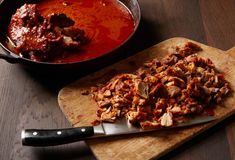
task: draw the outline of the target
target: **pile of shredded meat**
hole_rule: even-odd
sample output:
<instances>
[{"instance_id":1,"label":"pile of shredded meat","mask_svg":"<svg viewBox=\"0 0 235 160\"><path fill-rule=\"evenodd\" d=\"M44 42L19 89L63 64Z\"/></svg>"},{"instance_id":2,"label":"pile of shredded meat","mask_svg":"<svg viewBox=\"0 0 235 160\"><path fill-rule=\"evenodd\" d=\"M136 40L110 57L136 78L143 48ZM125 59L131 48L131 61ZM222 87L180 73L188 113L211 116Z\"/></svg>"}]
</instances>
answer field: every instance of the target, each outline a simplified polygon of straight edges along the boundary
<instances>
[{"instance_id":1,"label":"pile of shredded meat","mask_svg":"<svg viewBox=\"0 0 235 160\"><path fill-rule=\"evenodd\" d=\"M14 43L15 49L20 55L26 58L37 61L47 61L52 58L66 50L76 49L80 47L87 42L87 39L84 31L78 28L74 28L73 26L75 22L64 14L62 13L53 13L45 17L41 16L39 12L36 4L26 4L16 10L18 11L12 16L8 29L8 35L12 42Z\"/></svg>"},{"instance_id":2,"label":"pile of shredded meat","mask_svg":"<svg viewBox=\"0 0 235 160\"><path fill-rule=\"evenodd\" d=\"M146 63L133 74L120 74L111 79L107 84L96 87L92 87L91 91L93 99L97 102L98 106L97 114L99 122L115 122L116 119L126 117L130 122L130 123L139 125L144 129L164 127L168 127L184 121L187 116L202 114L204 109L220 102L224 96L228 94L230 91L229 83L225 80L223 75L217 72L214 65L210 59L204 59L197 56L197 52L201 51L200 47L194 43L188 42L182 47L176 47L173 53L169 55L161 62L155 59Z\"/></svg>"}]
</instances>

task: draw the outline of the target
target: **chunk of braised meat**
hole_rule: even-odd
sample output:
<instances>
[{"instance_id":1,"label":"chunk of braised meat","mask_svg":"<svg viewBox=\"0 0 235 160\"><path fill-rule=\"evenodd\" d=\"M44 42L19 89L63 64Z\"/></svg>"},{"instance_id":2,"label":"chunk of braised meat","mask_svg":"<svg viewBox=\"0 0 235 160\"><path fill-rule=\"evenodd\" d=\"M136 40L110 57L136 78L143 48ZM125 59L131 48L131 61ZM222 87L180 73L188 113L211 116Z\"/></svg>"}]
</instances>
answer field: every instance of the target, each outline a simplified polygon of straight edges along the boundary
<instances>
[{"instance_id":1,"label":"chunk of braised meat","mask_svg":"<svg viewBox=\"0 0 235 160\"><path fill-rule=\"evenodd\" d=\"M47 18L49 22L49 24L54 25L52 26L57 26L61 28L69 27L74 25L76 23L73 20L68 17L63 13L51 13L53 14L49 14L47 17Z\"/></svg>"},{"instance_id":2,"label":"chunk of braised meat","mask_svg":"<svg viewBox=\"0 0 235 160\"><path fill-rule=\"evenodd\" d=\"M69 28L65 28L62 30L62 34L64 38L64 47L69 50L80 47L81 46L87 43L88 41L89 43L89 39L85 36L85 32L82 30L78 28L70 27Z\"/></svg>"},{"instance_id":3,"label":"chunk of braised meat","mask_svg":"<svg viewBox=\"0 0 235 160\"><path fill-rule=\"evenodd\" d=\"M187 42L183 48L176 47L176 48L173 53L168 56L167 57L163 59L163 64L169 65L173 65L177 63L180 60L186 57L202 50L199 46L191 42Z\"/></svg>"},{"instance_id":4,"label":"chunk of braised meat","mask_svg":"<svg viewBox=\"0 0 235 160\"><path fill-rule=\"evenodd\" d=\"M38 61L46 61L53 58L58 55L63 53L65 50L70 49L78 48L87 42L84 31L77 28L71 28L75 22L64 14L62 13L54 13L44 17L40 14L37 8L37 4L25 4L17 10L15 14L12 17L8 29L8 35L13 43L17 52L23 57Z\"/></svg>"},{"instance_id":5,"label":"chunk of braised meat","mask_svg":"<svg viewBox=\"0 0 235 160\"><path fill-rule=\"evenodd\" d=\"M47 23L39 13L37 9L35 4L26 4L21 7L21 8L17 9L16 13L13 15L9 26L8 33L9 36L14 43L16 47L17 51L24 53L27 52L27 53L32 52L30 51L36 52L43 51L41 52L46 52L50 49L46 46L51 46L51 44L61 43L62 42L62 38L58 36L51 32L48 32L47 26L48 24Z\"/></svg>"},{"instance_id":6,"label":"chunk of braised meat","mask_svg":"<svg viewBox=\"0 0 235 160\"><path fill-rule=\"evenodd\" d=\"M187 120L187 116L197 114L201 114L205 108L212 105L220 102L230 91L229 83L225 80L224 76L216 71L214 65L210 59L205 59L198 57L195 53L201 50L201 48L195 44L190 42L181 47L176 47L172 54L168 55L162 63L156 59L146 62L133 74L119 74L112 79L106 84L96 88L93 88L91 92L95 101L97 102L98 106L97 116L99 121L103 121L114 122L118 118L126 117L130 123L139 125L144 129L164 127L169 127L175 124L183 122Z\"/></svg>"},{"instance_id":7,"label":"chunk of braised meat","mask_svg":"<svg viewBox=\"0 0 235 160\"><path fill-rule=\"evenodd\" d=\"M43 18L39 13L38 11L37 13L37 9L35 4L26 4L21 7L22 8L17 9L16 13L15 14L12 18L12 22L13 20L16 23L20 23L18 24L24 26L28 27L31 27L37 25L37 23L41 23L43 22Z\"/></svg>"}]
</instances>

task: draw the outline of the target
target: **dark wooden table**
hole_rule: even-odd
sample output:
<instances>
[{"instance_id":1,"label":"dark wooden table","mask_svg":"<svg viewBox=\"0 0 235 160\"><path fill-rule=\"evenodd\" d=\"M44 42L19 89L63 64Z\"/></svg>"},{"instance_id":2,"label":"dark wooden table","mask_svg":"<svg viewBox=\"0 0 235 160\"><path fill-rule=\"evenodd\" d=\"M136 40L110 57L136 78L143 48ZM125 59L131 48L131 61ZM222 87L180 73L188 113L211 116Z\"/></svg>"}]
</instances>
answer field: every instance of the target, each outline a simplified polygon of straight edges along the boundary
<instances>
[{"instance_id":1,"label":"dark wooden table","mask_svg":"<svg viewBox=\"0 0 235 160\"><path fill-rule=\"evenodd\" d=\"M27 71L19 65L13 65L1 60L0 63L0 150L0 160L16 160L20 159L29 160L50 160L54 159L59 160L82 159L95 159L91 152L84 142L80 142L68 145L54 147L40 148L23 147L21 144L20 135L22 128L54 128L69 127L69 124L58 107L57 100L57 93L63 86L81 76L81 72L72 74L68 76L52 76L38 75L31 71ZM117 56L112 57L110 61L104 65L110 64L166 39L179 36L188 38L225 50L229 49L235 45L235 0L139 0L142 12L142 20L139 28L136 34L124 48L126 54L121 53ZM164 159L183 159L187 160L210 159L218 160L225 159L235 159L235 115L172 152L161 158Z\"/></svg>"}]
</instances>

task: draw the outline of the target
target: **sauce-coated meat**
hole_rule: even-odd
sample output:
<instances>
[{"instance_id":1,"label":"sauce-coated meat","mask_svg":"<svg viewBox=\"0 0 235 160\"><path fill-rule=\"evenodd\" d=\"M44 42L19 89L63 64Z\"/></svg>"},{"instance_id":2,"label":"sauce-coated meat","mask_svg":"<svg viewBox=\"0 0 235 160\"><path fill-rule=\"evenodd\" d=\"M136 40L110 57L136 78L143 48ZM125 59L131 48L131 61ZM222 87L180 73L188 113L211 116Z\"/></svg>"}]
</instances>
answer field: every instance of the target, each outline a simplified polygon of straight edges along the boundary
<instances>
[{"instance_id":1,"label":"sauce-coated meat","mask_svg":"<svg viewBox=\"0 0 235 160\"><path fill-rule=\"evenodd\" d=\"M8 28L8 35L14 44L15 45L15 49L21 56L37 61L47 61L57 55L62 53L66 50L75 49L73 48L78 48L87 41L84 31L73 27L75 22L64 14L62 13L53 13L44 17L40 14L37 8L37 4L24 4L21 8L17 9L16 13L12 17L11 21Z\"/></svg>"},{"instance_id":2,"label":"sauce-coated meat","mask_svg":"<svg viewBox=\"0 0 235 160\"><path fill-rule=\"evenodd\" d=\"M213 63L210 59L206 59L199 57L196 53L202 50L201 47L193 43L189 42L182 46L178 46L171 51L173 52L161 61L154 59L147 62L134 73L124 74L117 75L105 84L90 88L93 99L97 102L97 119L95 123L106 121L109 122L115 122L116 119L126 117L132 125L138 124L144 129L165 127L169 127L186 121L195 115L199 115L209 113L204 111L221 102L224 97L231 91L229 84L225 79L223 75L217 71Z\"/></svg>"}]
</instances>

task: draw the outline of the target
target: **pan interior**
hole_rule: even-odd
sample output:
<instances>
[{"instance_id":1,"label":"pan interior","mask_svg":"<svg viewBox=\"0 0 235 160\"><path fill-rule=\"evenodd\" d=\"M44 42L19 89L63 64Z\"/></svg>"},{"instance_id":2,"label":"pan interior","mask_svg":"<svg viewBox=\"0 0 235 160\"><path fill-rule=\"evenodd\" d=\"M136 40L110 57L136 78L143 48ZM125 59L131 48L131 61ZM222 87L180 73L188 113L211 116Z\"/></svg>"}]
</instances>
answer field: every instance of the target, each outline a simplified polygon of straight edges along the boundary
<instances>
[{"instance_id":1,"label":"pan interior","mask_svg":"<svg viewBox=\"0 0 235 160\"><path fill-rule=\"evenodd\" d=\"M3 15L5 15L0 17L0 26L1 30L0 35L0 45L4 48L5 54L11 55L14 57L18 57L18 55L13 52L9 46L8 39L6 32L12 15L16 12L16 9L26 3L35 3L39 1L31 0L20 0L16 2L12 2L5 0L0 4L0 14ZM140 9L137 0L116 0L118 1L124 5L130 12L133 18L134 22L134 30L132 34L122 43L118 46L112 50L100 56L90 59L73 62L68 62L71 63L77 63L84 62L88 61L93 60L109 53L113 53L117 48L119 48L131 38L135 32L139 25L141 15L140 13ZM30 61L34 63L56 64L57 63L45 62L38 62L32 61L28 59L22 58L28 61ZM62 65L65 64L69 64L67 63L62 63Z\"/></svg>"}]
</instances>

